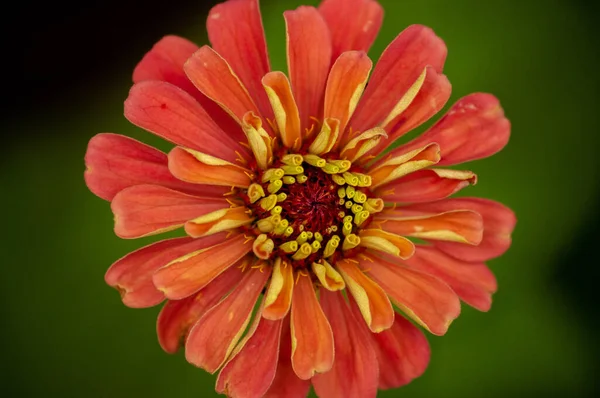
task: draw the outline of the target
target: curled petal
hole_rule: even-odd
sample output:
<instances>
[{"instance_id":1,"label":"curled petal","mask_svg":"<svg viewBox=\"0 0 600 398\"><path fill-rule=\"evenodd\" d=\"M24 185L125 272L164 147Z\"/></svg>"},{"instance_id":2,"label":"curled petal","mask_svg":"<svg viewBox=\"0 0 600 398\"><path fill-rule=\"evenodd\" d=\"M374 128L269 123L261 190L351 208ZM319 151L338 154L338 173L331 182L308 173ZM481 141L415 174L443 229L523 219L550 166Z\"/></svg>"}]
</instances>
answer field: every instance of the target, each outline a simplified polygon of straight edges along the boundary
<instances>
[{"instance_id":1,"label":"curled petal","mask_svg":"<svg viewBox=\"0 0 600 398\"><path fill-rule=\"evenodd\" d=\"M331 57L331 41L328 28L323 18L314 7L302 6L295 10L284 12L287 34L287 51L289 75L299 111L302 129L310 129L313 123L311 117L322 118L323 95L330 67Z\"/></svg>"},{"instance_id":2,"label":"curled petal","mask_svg":"<svg viewBox=\"0 0 600 398\"><path fill-rule=\"evenodd\" d=\"M323 311L317 299L311 279L307 276L300 275L296 284L292 300L291 318L292 364L294 371L299 378L306 380L311 378L316 373L323 373L330 370L334 361L334 342L331 328Z\"/></svg>"},{"instance_id":3,"label":"curled petal","mask_svg":"<svg viewBox=\"0 0 600 398\"><path fill-rule=\"evenodd\" d=\"M370 330L374 333L378 333L390 327L394 320L394 310L386 294L381 287L374 282L359 269L357 265L347 260L337 262L337 266L344 278L349 289L357 304L364 319Z\"/></svg>"},{"instance_id":4,"label":"curled petal","mask_svg":"<svg viewBox=\"0 0 600 398\"><path fill-rule=\"evenodd\" d=\"M312 269L314 274L325 289L332 291L343 290L346 286L344 280L340 274L325 260L321 260L321 263L312 263Z\"/></svg>"},{"instance_id":5,"label":"curled petal","mask_svg":"<svg viewBox=\"0 0 600 398\"><path fill-rule=\"evenodd\" d=\"M121 294L124 305L134 308L142 308L156 305L164 300L164 294L155 287L152 281L152 276L156 270L173 260L196 250L222 242L226 237L222 234L206 239L195 240L187 237L160 241L149 245L130 253L112 264L106 273L105 280L108 285L117 289Z\"/></svg>"},{"instance_id":6,"label":"curled petal","mask_svg":"<svg viewBox=\"0 0 600 398\"><path fill-rule=\"evenodd\" d=\"M309 153L315 155L319 155L327 153L334 147L337 141L339 135L340 129L340 123L338 119L329 118L324 121L322 127L320 131L312 143L309 148Z\"/></svg>"},{"instance_id":7,"label":"curled petal","mask_svg":"<svg viewBox=\"0 0 600 398\"><path fill-rule=\"evenodd\" d=\"M279 357L275 378L269 389L263 398L306 398L310 388L310 380L302 380L296 375L292 367L291 358L292 352L290 328L290 321L289 316L284 319L282 327Z\"/></svg>"},{"instance_id":8,"label":"curled petal","mask_svg":"<svg viewBox=\"0 0 600 398\"><path fill-rule=\"evenodd\" d=\"M408 258L414 254L414 244L408 239L393 233L386 232L380 229L363 229L359 231L360 242L360 246L380 251L394 255L404 259Z\"/></svg>"},{"instance_id":9,"label":"curled petal","mask_svg":"<svg viewBox=\"0 0 600 398\"><path fill-rule=\"evenodd\" d=\"M466 187L477 183L477 177L473 172L447 169L428 169L424 170L420 170L400 178L392 182L377 189L376 196L388 202L401 203L413 203L430 202L446 198Z\"/></svg>"},{"instance_id":10,"label":"curled petal","mask_svg":"<svg viewBox=\"0 0 600 398\"><path fill-rule=\"evenodd\" d=\"M384 158L373 165L368 172L372 179L372 183L371 188L373 189L419 170L437 163L440 159L440 147L436 144L429 144L419 148L408 150L403 146L391 152Z\"/></svg>"},{"instance_id":11,"label":"curled petal","mask_svg":"<svg viewBox=\"0 0 600 398\"><path fill-rule=\"evenodd\" d=\"M159 342L164 351L171 354L176 353L186 340L190 328L210 309L214 306L238 284L244 275L239 268L234 267L228 269L216 278L203 289L194 295L188 297L181 300L168 300L162 309L158 317L157 324L157 332ZM197 239L194 241L201 241L201 239Z\"/></svg>"},{"instance_id":12,"label":"curled petal","mask_svg":"<svg viewBox=\"0 0 600 398\"><path fill-rule=\"evenodd\" d=\"M430 275L416 271L403 265L390 262L382 258L371 256L371 261L365 260L361 261L361 267L368 270L369 276L383 288L399 308L415 321L435 335L441 335L445 334L450 324L460 314L460 301L452 289L442 281Z\"/></svg>"},{"instance_id":13,"label":"curled petal","mask_svg":"<svg viewBox=\"0 0 600 398\"><path fill-rule=\"evenodd\" d=\"M373 398L377 395L378 373L378 367L377 358L371 344L370 333L361 326L357 318L355 318L341 293L322 291L320 299L323 310L330 322L334 337L336 358L332 369L327 373L315 375L312 380L317 395L321 397L344 398Z\"/></svg>"},{"instance_id":14,"label":"curled petal","mask_svg":"<svg viewBox=\"0 0 600 398\"><path fill-rule=\"evenodd\" d=\"M366 131L351 139L342 150L341 155L344 158L354 162L370 151L373 148L383 139L387 138L387 134L383 128L377 127Z\"/></svg>"},{"instance_id":15,"label":"curled petal","mask_svg":"<svg viewBox=\"0 0 600 398\"><path fill-rule=\"evenodd\" d=\"M404 208L409 211L417 211L425 213L432 213L463 209L475 211L483 217L483 235L480 245L472 246L453 242L433 242L437 248L458 259L470 262L483 262L502 255L511 245L511 235L516 223L516 218L514 212L504 205L491 200L480 198L458 198L454 199L448 199L430 203L416 204Z\"/></svg>"},{"instance_id":16,"label":"curled petal","mask_svg":"<svg viewBox=\"0 0 600 398\"><path fill-rule=\"evenodd\" d=\"M407 384L414 379L422 375L426 369L430 359L430 348L427 339L419 329L402 316L396 316L391 328L376 334L371 334L372 346L376 353L379 365L379 389L386 389L396 388ZM351 307L355 316L360 316L359 309L354 300L350 300Z\"/></svg>"},{"instance_id":17,"label":"curled petal","mask_svg":"<svg viewBox=\"0 0 600 398\"><path fill-rule=\"evenodd\" d=\"M184 90L191 95L197 100L216 123L225 131L233 136L240 137L241 131L235 121L215 103L200 92L192 83L186 75L183 69L183 65L198 48L195 44L181 37L170 35L163 38L156 43L153 47L143 58L136 67L133 74L133 79L134 83L150 80L155 81L163 81L174 85Z\"/></svg>"},{"instance_id":18,"label":"curled petal","mask_svg":"<svg viewBox=\"0 0 600 398\"><path fill-rule=\"evenodd\" d=\"M228 189L186 183L177 179L169 172L167 164L167 156L158 150L133 139L122 135L103 133L95 136L90 140L85 157L86 170L84 175L87 186L95 194L105 200L112 200L118 192L131 186L145 184L159 185L189 194L201 194L205 196L222 196Z\"/></svg>"},{"instance_id":19,"label":"curled petal","mask_svg":"<svg viewBox=\"0 0 600 398\"><path fill-rule=\"evenodd\" d=\"M224 363L233 350L246 328L250 320L253 308L270 274L270 267L257 268L253 267L245 271L244 277L233 291L222 301L205 314L190 331L185 348L186 359L191 363L212 373L218 370Z\"/></svg>"},{"instance_id":20,"label":"curled petal","mask_svg":"<svg viewBox=\"0 0 600 398\"><path fill-rule=\"evenodd\" d=\"M428 66L426 69L424 79L420 84L418 79L414 87L419 87L416 96L406 95L402 98L411 102L406 101L399 107L401 111L395 117L390 119L386 125L385 128L388 133L388 139L380 141L378 145L370 152L373 154L378 154L405 134L428 120L442 109L449 99L451 92L451 85L446 76L436 71L434 67Z\"/></svg>"},{"instance_id":21,"label":"curled petal","mask_svg":"<svg viewBox=\"0 0 600 398\"><path fill-rule=\"evenodd\" d=\"M412 268L429 274L437 277L447 283L463 301L481 311L487 311L490 309L492 300L491 296L496 291L497 287L496 279L493 274L485 264L479 262L475 263L461 261L445 254L439 250L433 247L422 245L418 245L415 255L410 259L406 260L405 264Z\"/></svg>"},{"instance_id":22,"label":"curled petal","mask_svg":"<svg viewBox=\"0 0 600 398\"><path fill-rule=\"evenodd\" d=\"M430 28L420 25L412 25L399 34L395 40L387 47L376 65L367 87L352 120L351 125L355 130L363 131L376 126L381 126L390 116L399 111L399 105L406 102L405 96L422 74L428 64L441 73L447 52L445 44Z\"/></svg>"},{"instance_id":23,"label":"curled petal","mask_svg":"<svg viewBox=\"0 0 600 398\"><path fill-rule=\"evenodd\" d=\"M247 169L221 159L194 150L176 147L168 154L169 165L169 169L174 176L183 181L199 184L206 184L230 187L237 187L248 188L251 182L251 172Z\"/></svg>"},{"instance_id":24,"label":"curled petal","mask_svg":"<svg viewBox=\"0 0 600 398\"><path fill-rule=\"evenodd\" d=\"M263 317L272 320L282 319L288 314L291 304L294 285L293 267L289 262L278 257L274 263L271 280L265 295L264 308L262 313Z\"/></svg>"},{"instance_id":25,"label":"curled petal","mask_svg":"<svg viewBox=\"0 0 600 398\"><path fill-rule=\"evenodd\" d=\"M164 293L167 298L175 300L186 298L205 287L214 279L237 262L243 267L247 264L247 260L243 258L251 249L251 245L245 242L246 237L242 234L228 239L222 243L206 248L194 251L167 264L156 272L153 277L153 281L156 287Z\"/></svg>"},{"instance_id":26,"label":"curled petal","mask_svg":"<svg viewBox=\"0 0 600 398\"><path fill-rule=\"evenodd\" d=\"M324 108L324 119L331 118L337 118L340 122L340 131L344 132L348 122L352 116L363 92L369 76L372 66L372 62L364 52L360 51L350 51L344 53L336 60L331 69L326 86Z\"/></svg>"},{"instance_id":27,"label":"curled petal","mask_svg":"<svg viewBox=\"0 0 600 398\"><path fill-rule=\"evenodd\" d=\"M274 320L269 320L263 317L258 313L255 318L254 324L244 340L240 342L236 348L232 357L226 364L218 376L216 387L217 392L233 398L245 398L262 397L269 388L274 379L277 368L282 325L284 319Z\"/></svg>"},{"instance_id":28,"label":"curled petal","mask_svg":"<svg viewBox=\"0 0 600 398\"><path fill-rule=\"evenodd\" d=\"M241 206L236 208L223 209L210 213L187 222L185 225L185 230L187 234L193 237L200 237L214 234L223 231L232 230L251 223L255 219L248 214L248 211L245 207Z\"/></svg>"},{"instance_id":29,"label":"curled petal","mask_svg":"<svg viewBox=\"0 0 600 398\"><path fill-rule=\"evenodd\" d=\"M183 225L186 221L223 208L229 207L229 203L223 198L200 197L189 195L160 186L152 185L136 185L120 191L113 199L111 206L115 219L115 233L120 237L128 239L151 235L175 229Z\"/></svg>"},{"instance_id":30,"label":"curled petal","mask_svg":"<svg viewBox=\"0 0 600 398\"><path fill-rule=\"evenodd\" d=\"M421 136L407 144L407 148L414 149L431 142L436 142L441 148L441 159L438 165L454 165L491 156L502 149L508 142L510 134L510 122L506 118L497 98L490 94L476 93L464 97L451 107L447 114Z\"/></svg>"},{"instance_id":31,"label":"curled petal","mask_svg":"<svg viewBox=\"0 0 600 398\"><path fill-rule=\"evenodd\" d=\"M424 239L459 242L473 245L477 245L481 242L483 230L483 221L481 215L473 211L467 210L457 210L433 215L406 217L401 210L396 210L385 214L380 218L385 221L381 223L381 228L385 231L400 235Z\"/></svg>"},{"instance_id":32,"label":"curled petal","mask_svg":"<svg viewBox=\"0 0 600 398\"><path fill-rule=\"evenodd\" d=\"M323 16L328 26L331 33L332 47L332 60L337 59L340 54L347 51L356 50L368 52L376 37L382 24L383 18L383 9L377 1L373 0L323 0L319 6L319 11Z\"/></svg>"},{"instance_id":33,"label":"curled petal","mask_svg":"<svg viewBox=\"0 0 600 398\"><path fill-rule=\"evenodd\" d=\"M175 144L204 152L210 155L232 162L236 162L236 151L248 155L247 150L234 140L216 124L210 116L192 96L179 88L166 82L156 81L144 81L133 86L125 103L125 116L130 122Z\"/></svg>"},{"instance_id":34,"label":"curled petal","mask_svg":"<svg viewBox=\"0 0 600 398\"><path fill-rule=\"evenodd\" d=\"M302 138L299 113L292 91L290 84L286 76L281 72L271 72L263 77L262 82L274 112L275 121L276 121L283 144L288 148L299 150L302 144Z\"/></svg>"},{"instance_id":35,"label":"curled petal","mask_svg":"<svg viewBox=\"0 0 600 398\"><path fill-rule=\"evenodd\" d=\"M205 95L218 104L237 121L241 124L244 115L250 111L257 113L259 112L256 106L245 87L233 71L227 62L221 56L208 46L203 46L191 56L185 64L184 69L187 75L194 85Z\"/></svg>"},{"instance_id":36,"label":"curled petal","mask_svg":"<svg viewBox=\"0 0 600 398\"><path fill-rule=\"evenodd\" d=\"M224 2L213 7L210 12L207 21L207 31L213 49L224 58L246 88L260 109L262 115L270 118L272 113L268 101L261 85L261 79L270 69L267 48L258 0L237 0Z\"/></svg>"},{"instance_id":37,"label":"curled petal","mask_svg":"<svg viewBox=\"0 0 600 398\"><path fill-rule=\"evenodd\" d=\"M242 122L242 127L247 138L248 143L254 155L257 165L264 170L269 166L273 158L273 151L271 138L264 128L263 129L261 119L252 112L249 112L244 115Z\"/></svg>"}]
</instances>

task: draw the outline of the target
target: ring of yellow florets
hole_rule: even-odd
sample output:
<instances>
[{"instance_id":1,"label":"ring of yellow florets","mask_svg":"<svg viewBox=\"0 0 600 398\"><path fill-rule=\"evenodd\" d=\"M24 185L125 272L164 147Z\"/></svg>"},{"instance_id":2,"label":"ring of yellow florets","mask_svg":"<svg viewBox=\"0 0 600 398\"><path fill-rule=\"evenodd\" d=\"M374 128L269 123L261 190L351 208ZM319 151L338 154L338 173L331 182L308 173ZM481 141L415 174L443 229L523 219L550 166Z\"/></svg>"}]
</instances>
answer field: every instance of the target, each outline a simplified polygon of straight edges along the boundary
<instances>
[{"instance_id":1,"label":"ring of yellow florets","mask_svg":"<svg viewBox=\"0 0 600 398\"><path fill-rule=\"evenodd\" d=\"M348 160L326 159L310 154L288 154L283 156L268 169L259 174L244 196L247 206L257 219L250 227L257 236L254 242L253 250L257 257L267 260L277 256L286 259L296 268L302 268L323 260L334 262L339 258L353 254L360 243L359 229L369 224L372 214L383 210L383 202L379 199L370 198L371 177L363 173Z\"/></svg>"}]
</instances>

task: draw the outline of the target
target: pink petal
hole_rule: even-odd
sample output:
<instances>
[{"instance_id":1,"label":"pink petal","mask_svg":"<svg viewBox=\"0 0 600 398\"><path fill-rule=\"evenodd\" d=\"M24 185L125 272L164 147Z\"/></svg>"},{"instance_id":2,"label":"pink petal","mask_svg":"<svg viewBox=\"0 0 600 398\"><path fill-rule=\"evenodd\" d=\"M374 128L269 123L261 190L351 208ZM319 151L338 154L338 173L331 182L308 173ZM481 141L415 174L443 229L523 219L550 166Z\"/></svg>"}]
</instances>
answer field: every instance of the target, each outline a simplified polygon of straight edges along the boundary
<instances>
[{"instance_id":1,"label":"pink petal","mask_svg":"<svg viewBox=\"0 0 600 398\"><path fill-rule=\"evenodd\" d=\"M442 335L446 333L450 324L460 313L460 301L452 289L444 282L430 275L416 271L400 264L387 261L382 258L371 256L372 261L362 260L361 267L368 270L369 276L379 284L405 313L431 332L436 335Z\"/></svg>"},{"instance_id":2,"label":"pink petal","mask_svg":"<svg viewBox=\"0 0 600 398\"><path fill-rule=\"evenodd\" d=\"M507 251L512 241L511 235L516 223L516 218L514 212L504 205L491 200L480 198L458 198L454 199L447 199L435 202L408 206L406 210L432 213L463 209L475 211L482 216L484 225L482 241L478 246L473 246L450 242L433 242L436 247L448 254L460 260L471 262L483 262L498 257Z\"/></svg>"},{"instance_id":3,"label":"pink petal","mask_svg":"<svg viewBox=\"0 0 600 398\"><path fill-rule=\"evenodd\" d=\"M228 239L221 243L203 250L198 250L172 261L155 272L153 279L155 286L164 293L167 298L174 300L186 298L204 288L218 276L233 266L246 266L248 261L244 256L251 250L251 244L247 244L245 235L241 234Z\"/></svg>"},{"instance_id":4,"label":"pink petal","mask_svg":"<svg viewBox=\"0 0 600 398\"><path fill-rule=\"evenodd\" d=\"M463 301L481 311L489 311L492 301L491 295L497 290L497 284L494 275L484 263L470 263L458 260L445 254L434 247L422 245L417 245L417 249L414 255L409 259L405 261L405 264L416 270L424 272L439 278L448 284Z\"/></svg>"},{"instance_id":5,"label":"pink petal","mask_svg":"<svg viewBox=\"0 0 600 398\"><path fill-rule=\"evenodd\" d=\"M329 72L331 61L331 43L328 28L323 18L314 7L301 6L297 10L284 12L287 29L287 49L289 74L292 87L300 115L302 130L309 129L313 124L311 117L321 118L325 86Z\"/></svg>"},{"instance_id":6,"label":"pink petal","mask_svg":"<svg viewBox=\"0 0 600 398\"><path fill-rule=\"evenodd\" d=\"M210 309L214 306L228 293L237 285L242 278L243 274L239 268L233 267L228 269L216 278L203 289L196 294L180 300L169 300L163 307L158 317L157 324L157 329L158 339L161 346L167 353L176 353L186 340L190 328ZM199 242L203 239L197 239Z\"/></svg>"},{"instance_id":7,"label":"pink petal","mask_svg":"<svg viewBox=\"0 0 600 398\"><path fill-rule=\"evenodd\" d=\"M399 34L395 40L389 45L382 55L375 68L354 116L349 125L356 131L363 131L381 125L390 114L405 94L423 72L426 66L431 65L439 74L443 67L447 52L444 42L429 28L419 25L412 25Z\"/></svg>"},{"instance_id":8,"label":"pink petal","mask_svg":"<svg viewBox=\"0 0 600 398\"><path fill-rule=\"evenodd\" d=\"M187 221L217 210L230 207L229 203L223 198L198 197L186 194L156 185L136 185L120 191L114 198L110 205L115 217L115 233L122 238L136 238L172 230L181 226Z\"/></svg>"},{"instance_id":9,"label":"pink petal","mask_svg":"<svg viewBox=\"0 0 600 398\"><path fill-rule=\"evenodd\" d=\"M232 398L247 398L262 397L272 384L277 368L283 318L275 321L268 320L257 313L254 328L248 333L249 337L238 345L234 351L238 352L229 360L220 373L217 380L216 391Z\"/></svg>"},{"instance_id":10,"label":"pink petal","mask_svg":"<svg viewBox=\"0 0 600 398\"><path fill-rule=\"evenodd\" d=\"M212 48L224 58L244 85L260 109L262 115L272 120L272 110L261 82L262 77L270 71L267 49L258 0L231 0L217 5L211 9L207 21L207 28L209 39L212 44Z\"/></svg>"},{"instance_id":11,"label":"pink petal","mask_svg":"<svg viewBox=\"0 0 600 398\"><path fill-rule=\"evenodd\" d=\"M236 122L224 111L215 103L204 95L193 85L184 72L183 65L198 48L195 44L183 38L176 36L166 36L156 43L152 49L148 52L136 67L133 76L134 83L149 80L165 81L179 87L195 97L202 106L207 112L223 130L231 133L234 131L242 132Z\"/></svg>"},{"instance_id":12,"label":"pink petal","mask_svg":"<svg viewBox=\"0 0 600 398\"><path fill-rule=\"evenodd\" d=\"M95 136L90 140L85 157L86 169L84 176L88 188L95 194L105 200L112 200L118 192L133 185L146 184L152 184L159 185L186 193L220 197L229 190L221 187L213 187L205 185L190 184L177 179L169 172L167 164L167 156L158 150L126 136L107 133L103 133Z\"/></svg>"},{"instance_id":13,"label":"pink petal","mask_svg":"<svg viewBox=\"0 0 600 398\"><path fill-rule=\"evenodd\" d=\"M386 124L385 128L388 133L388 139L380 141L378 145L369 152L376 155L392 144L400 137L427 121L444 107L448 100L451 94L451 85L446 76L437 72L432 66L427 66L426 71L425 79L417 94L407 108L395 118Z\"/></svg>"},{"instance_id":14,"label":"pink petal","mask_svg":"<svg viewBox=\"0 0 600 398\"><path fill-rule=\"evenodd\" d=\"M156 242L128 254L111 265L104 276L107 284L117 289L121 294L124 304L133 308L141 308L150 307L158 304L164 300L164 294L156 289L152 281L152 276L156 270L173 260L196 250L219 243L225 239L225 234L219 234L207 239L178 238Z\"/></svg>"},{"instance_id":15,"label":"pink petal","mask_svg":"<svg viewBox=\"0 0 600 398\"><path fill-rule=\"evenodd\" d=\"M244 115L250 111L254 112L258 114L258 110L247 90L225 59L208 46L203 46L191 56L185 64L184 69L188 77L201 92L218 104L237 121L240 125ZM240 129L241 136L239 141L245 142L245 136Z\"/></svg>"},{"instance_id":16,"label":"pink petal","mask_svg":"<svg viewBox=\"0 0 600 398\"><path fill-rule=\"evenodd\" d=\"M410 383L413 379L422 375L427 368L430 358L430 348L427 339L420 330L402 316L397 315L391 328L379 333L371 334L372 345L376 353L379 365L379 389L386 389L397 388ZM359 313L358 306L351 300L351 307L356 317Z\"/></svg>"},{"instance_id":17,"label":"pink petal","mask_svg":"<svg viewBox=\"0 0 600 398\"><path fill-rule=\"evenodd\" d=\"M438 165L454 165L491 156L499 151L507 144L510 134L510 122L506 118L497 98L490 94L476 93L464 97L454 104L445 116L421 136L406 145L410 148L416 148L430 142L437 142L441 149L442 158Z\"/></svg>"},{"instance_id":18,"label":"pink petal","mask_svg":"<svg viewBox=\"0 0 600 398\"><path fill-rule=\"evenodd\" d=\"M346 51L355 50L368 52L378 33L383 20L383 9L375 0L323 0L319 6L319 11L323 16L328 26L331 33L332 45L332 60L337 59L339 55Z\"/></svg>"},{"instance_id":19,"label":"pink petal","mask_svg":"<svg viewBox=\"0 0 600 398\"><path fill-rule=\"evenodd\" d=\"M294 289L291 312L292 358L292 367L300 379L308 380L317 373L323 373L330 370L334 361L334 342L330 325L319 303L310 276L300 275Z\"/></svg>"},{"instance_id":20,"label":"pink petal","mask_svg":"<svg viewBox=\"0 0 600 398\"><path fill-rule=\"evenodd\" d=\"M475 185L477 181L477 176L471 172L462 172L453 170L449 173L441 173L436 169L429 169L425 170L420 170L400 178L384 186L377 189L376 196L387 202L400 203L417 203L430 202L446 198L466 187L470 185Z\"/></svg>"},{"instance_id":21,"label":"pink petal","mask_svg":"<svg viewBox=\"0 0 600 398\"><path fill-rule=\"evenodd\" d=\"M290 320L289 316L284 319L281 334L281 339L277 369L274 379L269 389L262 398L305 398L308 394L311 385L309 380L301 380L294 372L291 361L292 349L291 345Z\"/></svg>"},{"instance_id":22,"label":"pink petal","mask_svg":"<svg viewBox=\"0 0 600 398\"><path fill-rule=\"evenodd\" d=\"M144 81L133 86L125 103L125 116L130 122L175 144L199 151L233 162L239 157L236 152L243 153L248 159L250 155L247 149L221 129L195 99L184 91L166 82L154 81Z\"/></svg>"},{"instance_id":23,"label":"pink petal","mask_svg":"<svg viewBox=\"0 0 600 398\"><path fill-rule=\"evenodd\" d=\"M327 373L315 375L312 380L315 391L319 397L344 398L362 398L375 397L377 393L378 377L378 367L377 358L370 341L370 334L361 324L363 319L355 318L340 292L330 292L323 288L320 293L320 301L324 312L330 323L333 332L335 345L335 361L331 370Z\"/></svg>"},{"instance_id":24,"label":"pink petal","mask_svg":"<svg viewBox=\"0 0 600 398\"><path fill-rule=\"evenodd\" d=\"M251 268L246 270L243 278L235 289L222 301L206 313L191 330L187 339L185 352L186 358L189 362L208 371L212 374L221 367L228 357L244 332L252 314L252 310L270 275L270 267L263 268Z\"/></svg>"}]
</instances>

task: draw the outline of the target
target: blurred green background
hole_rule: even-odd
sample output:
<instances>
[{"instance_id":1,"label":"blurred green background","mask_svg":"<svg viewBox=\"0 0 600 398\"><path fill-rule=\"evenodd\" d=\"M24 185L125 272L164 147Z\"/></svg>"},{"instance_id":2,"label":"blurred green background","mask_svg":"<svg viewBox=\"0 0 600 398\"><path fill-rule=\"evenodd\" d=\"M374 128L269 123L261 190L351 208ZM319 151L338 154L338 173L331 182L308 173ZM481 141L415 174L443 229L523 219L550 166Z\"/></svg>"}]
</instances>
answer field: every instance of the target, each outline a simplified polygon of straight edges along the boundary
<instances>
[{"instance_id":1,"label":"blurred green background","mask_svg":"<svg viewBox=\"0 0 600 398\"><path fill-rule=\"evenodd\" d=\"M598 324L593 286L599 262L593 251L598 244L600 166L598 118L600 83L596 69L600 59L597 37L596 6L582 2L564 1L380 0L386 11L384 26L370 54L376 60L387 44L406 26L415 22L431 26L450 48L445 71L453 85L452 101L477 90L497 94L513 126L511 141L503 153L467 166L479 174L479 184L463 193L492 198L513 207L519 219L511 251L489 264L498 277L499 287L490 313L480 313L467 306L445 337L430 336L432 359L426 374L405 388L380 393L380 397L584 397L598 392L594 365L599 355L595 334ZM112 233L112 216L108 204L92 195L83 183L83 158L88 140L96 133L110 131L132 136L165 149L169 146L128 123L122 115L122 104L127 95L134 65L161 35L175 33L206 44L204 21L211 2L162 2L154 12L141 12L147 3L137 1L121 18L117 1L99 10L102 20L88 12L90 29L85 18L64 8L55 23L84 30L61 31L53 48L37 57L33 48L22 48L27 57L28 80L21 81L27 97L37 88L46 90L4 116L2 130L8 137L1 163L2 206L5 223L2 234L2 391L13 397L212 397L215 377L187 364L182 354L172 356L162 353L155 336L155 318L159 309L135 310L122 306L117 292L105 285L103 276L111 262L152 240L122 241ZM273 68L285 70L283 11L304 4L318 5L316 0L265 0L261 3ZM102 54L94 54L104 37L112 47L101 47ZM44 42L44 31L27 43ZM86 78L70 81L70 72Z\"/></svg>"}]
</instances>

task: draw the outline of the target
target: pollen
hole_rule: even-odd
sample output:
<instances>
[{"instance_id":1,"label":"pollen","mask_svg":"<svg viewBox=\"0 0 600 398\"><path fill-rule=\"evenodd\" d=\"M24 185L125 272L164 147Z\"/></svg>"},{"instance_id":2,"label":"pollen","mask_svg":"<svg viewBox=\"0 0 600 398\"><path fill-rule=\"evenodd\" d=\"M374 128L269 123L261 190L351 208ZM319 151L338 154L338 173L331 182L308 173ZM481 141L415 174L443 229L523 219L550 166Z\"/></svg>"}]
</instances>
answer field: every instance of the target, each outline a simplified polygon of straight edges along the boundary
<instances>
[{"instance_id":1,"label":"pollen","mask_svg":"<svg viewBox=\"0 0 600 398\"><path fill-rule=\"evenodd\" d=\"M257 237L253 250L260 259L281 258L297 269L301 270L326 260L333 261L355 254L360 244L359 230L369 224L373 214L383 210L383 205L373 198L369 188L371 184L370 177L362 173L361 169L346 159L326 158L311 154L285 153L268 168L257 175L247 192L245 201L256 220L249 228Z\"/></svg>"}]
</instances>

